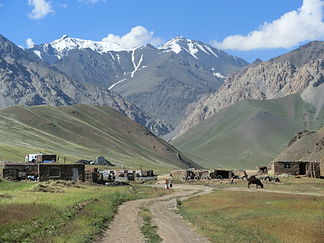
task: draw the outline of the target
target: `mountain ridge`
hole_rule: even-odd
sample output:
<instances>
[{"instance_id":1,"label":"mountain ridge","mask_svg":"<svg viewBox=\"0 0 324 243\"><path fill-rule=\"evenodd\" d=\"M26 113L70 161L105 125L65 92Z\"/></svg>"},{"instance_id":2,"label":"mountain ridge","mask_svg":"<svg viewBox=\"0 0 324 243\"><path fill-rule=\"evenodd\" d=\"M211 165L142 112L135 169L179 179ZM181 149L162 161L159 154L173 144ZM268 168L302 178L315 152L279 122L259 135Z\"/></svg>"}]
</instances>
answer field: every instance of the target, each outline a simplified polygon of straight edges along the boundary
<instances>
[{"instance_id":1,"label":"mountain ridge","mask_svg":"<svg viewBox=\"0 0 324 243\"><path fill-rule=\"evenodd\" d=\"M170 124L160 119L154 118L130 102L125 100L122 96L105 88L101 88L78 81L70 77L60 70L42 60L36 55L20 48L1 35L0 40L0 108L16 105L40 105L47 104L56 106L65 105L70 105L80 103L102 105L108 105L114 108L147 127L153 132L159 135L169 132L172 128Z\"/></svg>"},{"instance_id":2,"label":"mountain ridge","mask_svg":"<svg viewBox=\"0 0 324 243\"><path fill-rule=\"evenodd\" d=\"M247 66L243 69L233 73L225 80L223 85L215 92L210 95L206 95L197 102L188 106L186 113L178 128L179 132L176 136L180 136L193 127L223 109L248 98L261 100L278 98L301 92L315 88L308 92L311 94L301 96L314 105L317 105L319 110L323 108L323 103L319 90L323 90L324 70L324 41L317 41L305 45L293 51L268 61L258 61ZM305 59L299 57L304 55L309 57ZM310 98L313 94L317 97L314 99Z\"/></svg>"},{"instance_id":3,"label":"mountain ridge","mask_svg":"<svg viewBox=\"0 0 324 243\"><path fill-rule=\"evenodd\" d=\"M72 37L65 37L55 41L54 47L49 43L35 46L27 51L38 53L43 59L71 77L84 83L107 88L120 94L129 101L153 116L166 121L173 127L177 126L188 104L198 100L203 95L218 89L227 75L234 70L244 66L248 63L238 57L233 57L222 51L201 42L181 37L174 38L158 49L149 44L140 47L124 50L111 48L105 49L99 46L98 42L84 41L84 45L74 43ZM66 49L63 42L67 42ZM61 43L58 49L57 42Z\"/></svg>"}]
</instances>

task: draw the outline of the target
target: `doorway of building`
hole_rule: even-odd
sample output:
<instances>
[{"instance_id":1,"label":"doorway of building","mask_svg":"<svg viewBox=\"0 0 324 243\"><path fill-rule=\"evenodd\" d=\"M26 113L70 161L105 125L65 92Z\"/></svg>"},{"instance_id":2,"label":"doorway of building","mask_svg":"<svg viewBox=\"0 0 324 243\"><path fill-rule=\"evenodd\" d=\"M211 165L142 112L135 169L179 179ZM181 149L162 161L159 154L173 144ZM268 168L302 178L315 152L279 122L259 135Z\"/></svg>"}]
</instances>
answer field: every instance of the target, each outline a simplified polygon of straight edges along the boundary
<instances>
[{"instance_id":1,"label":"doorway of building","mask_svg":"<svg viewBox=\"0 0 324 243\"><path fill-rule=\"evenodd\" d=\"M79 173L78 168L73 168L72 170L73 174L72 177L72 181L76 182L77 180L78 182L79 177Z\"/></svg>"},{"instance_id":2,"label":"doorway of building","mask_svg":"<svg viewBox=\"0 0 324 243\"><path fill-rule=\"evenodd\" d=\"M299 175L305 175L306 173L306 164L304 163L300 163L299 166Z\"/></svg>"}]
</instances>

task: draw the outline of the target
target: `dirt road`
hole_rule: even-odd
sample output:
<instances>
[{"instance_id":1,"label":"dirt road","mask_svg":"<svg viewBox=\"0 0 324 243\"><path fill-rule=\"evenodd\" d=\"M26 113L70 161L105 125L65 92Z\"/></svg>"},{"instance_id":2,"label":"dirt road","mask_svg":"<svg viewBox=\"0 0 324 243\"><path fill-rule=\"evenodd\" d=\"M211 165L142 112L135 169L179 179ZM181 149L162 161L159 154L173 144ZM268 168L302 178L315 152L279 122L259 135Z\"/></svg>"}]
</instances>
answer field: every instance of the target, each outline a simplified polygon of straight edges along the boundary
<instances>
[{"instance_id":1,"label":"dirt road","mask_svg":"<svg viewBox=\"0 0 324 243\"><path fill-rule=\"evenodd\" d=\"M150 199L133 201L127 202L120 206L118 212L113 221L109 226L105 233L103 239L99 242L104 243L141 243L146 241L140 231L143 222L139 214L140 207L144 207L149 208L153 215L152 224L158 226L158 235L167 243L209 242L207 239L197 233L192 225L188 222L182 219L180 215L176 213L176 198L185 199L197 195L209 193L213 190L213 188L197 185L174 185L174 193L162 197Z\"/></svg>"},{"instance_id":2,"label":"dirt road","mask_svg":"<svg viewBox=\"0 0 324 243\"><path fill-rule=\"evenodd\" d=\"M311 192L303 192L281 191L262 189L251 189L240 187L236 187L217 189L211 187L199 185L186 185L183 184L174 186L174 191L172 194L157 198L132 201L126 203L120 206L117 214L107 230L101 242L99 243L141 243L146 241L140 230L143 223L142 219L139 215L140 208L143 207L149 208L153 215L152 224L158 226L157 234L162 238L164 243L183 243L208 242L208 240L196 232L194 226L190 223L182 219L180 215L176 213L176 198L183 200L198 195L206 194L216 190L245 191L258 193L259 192L293 194L319 196L324 196L324 194Z\"/></svg>"}]
</instances>

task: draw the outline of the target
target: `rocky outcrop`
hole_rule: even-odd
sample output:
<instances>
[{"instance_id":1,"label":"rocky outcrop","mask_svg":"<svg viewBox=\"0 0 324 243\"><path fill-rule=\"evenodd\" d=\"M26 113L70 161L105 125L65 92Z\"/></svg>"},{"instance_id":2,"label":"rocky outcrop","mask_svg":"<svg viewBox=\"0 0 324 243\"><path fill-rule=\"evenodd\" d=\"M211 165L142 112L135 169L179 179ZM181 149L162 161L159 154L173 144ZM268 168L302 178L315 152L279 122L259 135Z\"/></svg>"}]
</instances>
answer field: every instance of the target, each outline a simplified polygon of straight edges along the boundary
<instances>
[{"instance_id":1,"label":"rocky outcrop","mask_svg":"<svg viewBox=\"0 0 324 243\"><path fill-rule=\"evenodd\" d=\"M286 160L314 161L321 162L321 166L323 167L324 159L324 128L322 128L316 132L305 132L297 134L293 137L289 144L288 148L279 154L273 161Z\"/></svg>"},{"instance_id":2,"label":"rocky outcrop","mask_svg":"<svg viewBox=\"0 0 324 243\"><path fill-rule=\"evenodd\" d=\"M309 131L305 130L306 131L299 132L292 138L288 144L288 148L290 146L300 139L304 136L305 136L316 132L312 131Z\"/></svg>"}]
</instances>

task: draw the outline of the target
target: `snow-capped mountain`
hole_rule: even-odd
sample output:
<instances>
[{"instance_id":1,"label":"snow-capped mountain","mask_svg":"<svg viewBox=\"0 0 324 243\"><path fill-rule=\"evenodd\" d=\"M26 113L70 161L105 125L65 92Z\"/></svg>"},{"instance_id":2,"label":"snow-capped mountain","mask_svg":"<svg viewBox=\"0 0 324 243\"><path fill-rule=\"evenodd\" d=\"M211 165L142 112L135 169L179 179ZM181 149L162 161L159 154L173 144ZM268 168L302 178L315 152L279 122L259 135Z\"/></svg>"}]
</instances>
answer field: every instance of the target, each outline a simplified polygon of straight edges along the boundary
<instances>
[{"instance_id":1,"label":"snow-capped mountain","mask_svg":"<svg viewBox=\"0 0 324 243\"><path fill-rule=\"evenodd\" d=\"M68 51L76 49L84 49L88 48L96 52L101 53L105 53L109 51L120 51L124 50L118 43L109 41L100 41L84 40L76 38L73 38L66 35L63 35L61 38L50 43L51 46L56 50L59 57L61 57L65 55Z\"/></svg>"},{"instance_id":2,"label":"snow-capped mountain","mask_svg":"<svg viewBox=\"0 0 324 243\"><path fill-rule=\"evenodd\" d=\"M184 56L190 55L198 61L205 68L213 71L214 75L220 78L225 78L226 75L239 67L247 66L247 62L237 57L229 55L225 52L217 48L211 46L200 41L189 39L179 36L165 43L160 49L164 52L169 52L171 51L179 55Z\"/></svg>"},{"instance_id":3,"label":"snow-capped mountain","mask_svg":"<svg viewBox=\"0 0 324 243\"><path fill-rule=\"evenodd\" d=\"M159 119L153 118L148 114L118 94L102 87L98 87L80 82L80 81L72 78L60 71L52 65L45 62L31 52L18 47L4 37L0 35L0 109L11 106L18 105L26 105L30 106L39 105L51 105L55 106L79 104L107 105L123 113L135 121L141 124L157 135L162 135L169 132L172 128L170 124Z\"/></svg>"},{"instance_id":4,"label":"snow-capped mountain","mask_svg":"<svg viewBox=\"0 0 324 243\"><path fill-rule=\"evenodd\" d=\"M182 51L186 52L194 57L194 58L198 59L200 58L196 55L201 51L208 55L212 55L218 58L218 55L214 52L210 46L203 43L199 41L195 41L190 39L187 39L181 36L179 36L165 43L161 48L163 50L168 51L172 51L178 54ZM217 51L221 51L218 48Z\"/></svg>"},{"instance_id":5,"label":"snow-capped mountain","mask_svg":"<svg viewBox=\"0 0 324 243\"><path fill-rule=\"evenodd\" d=\"M67 75L84 83L107 88L120 94L144 110L161 119L165 119L175 127L181 119L182 115L188 104L196 101L202 96L218 89L222 84L225 78L229 73L248 64L244 60L231 56L220 50L199 41L178 37L169 41L162 46L157 48L149 44L131 49L126 49L113 42L83 40L66 36L59 39L47 44L37 45L29 50Z\"/></svg>"}]
</instances>

